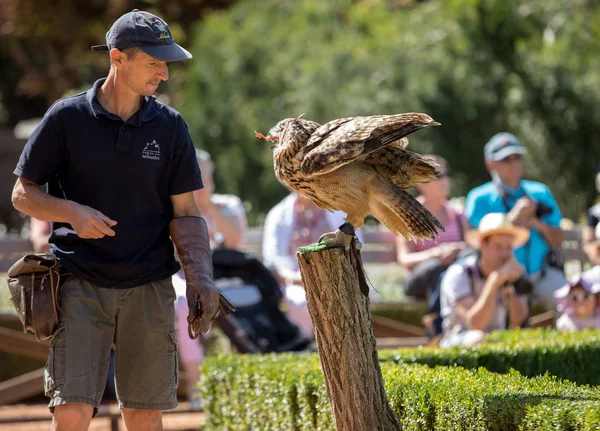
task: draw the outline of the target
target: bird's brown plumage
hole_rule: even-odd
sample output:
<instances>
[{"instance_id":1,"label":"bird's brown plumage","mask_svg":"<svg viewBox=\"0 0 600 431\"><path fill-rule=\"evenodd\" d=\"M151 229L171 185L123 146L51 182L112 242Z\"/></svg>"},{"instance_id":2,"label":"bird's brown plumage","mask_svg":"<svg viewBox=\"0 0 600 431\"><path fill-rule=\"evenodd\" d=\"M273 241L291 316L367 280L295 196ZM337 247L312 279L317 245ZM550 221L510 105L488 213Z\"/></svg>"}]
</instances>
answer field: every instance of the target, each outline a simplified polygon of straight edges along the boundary
<instances>
[{"instance_id":1,"label":"bird's brown plumage","mask_svg":"<svg viewBox=\"0 0 600 431\"><path fill-rule=\"evenodd\" d=\"M346 221L356 228L362 227L366 215L371 214L396 234L402 235L410 240L433 239L437 234L437 228L444 228L432 214L404 190L417 184L427 182L437 177L436 162L406 149L408 142L405 136L422 128L439 124L426 115L418 113L405 114L342 118L322 125L302 118L290 118L281 121L270 130L269 136L279 139L273 148L275 173L280 181L300 193L310 198L324 210L341 210L347 214Z\"/></svg>"}]
</instances>

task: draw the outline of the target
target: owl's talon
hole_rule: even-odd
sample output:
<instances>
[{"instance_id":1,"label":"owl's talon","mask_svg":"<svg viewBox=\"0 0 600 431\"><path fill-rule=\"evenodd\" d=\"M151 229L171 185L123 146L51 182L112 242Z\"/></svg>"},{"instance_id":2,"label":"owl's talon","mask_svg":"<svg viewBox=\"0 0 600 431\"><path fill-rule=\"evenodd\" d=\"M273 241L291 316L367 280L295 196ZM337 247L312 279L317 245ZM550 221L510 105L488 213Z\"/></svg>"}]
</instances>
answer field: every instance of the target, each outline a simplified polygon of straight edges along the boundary
<instances>
[{"instance_id":1,"label":"owl's talon","mask_svg":"<svg viewBox=\"0 0 600 431\"><path fill-rule=\"evenodd\" d=\"M319 244L331 245L332 244L340 244L344 245L345 250L348 251L352 242L355 238L343 232L338 229L334 232L327 233L322 235L319 240Z\"/></svg>"}]
</instances>

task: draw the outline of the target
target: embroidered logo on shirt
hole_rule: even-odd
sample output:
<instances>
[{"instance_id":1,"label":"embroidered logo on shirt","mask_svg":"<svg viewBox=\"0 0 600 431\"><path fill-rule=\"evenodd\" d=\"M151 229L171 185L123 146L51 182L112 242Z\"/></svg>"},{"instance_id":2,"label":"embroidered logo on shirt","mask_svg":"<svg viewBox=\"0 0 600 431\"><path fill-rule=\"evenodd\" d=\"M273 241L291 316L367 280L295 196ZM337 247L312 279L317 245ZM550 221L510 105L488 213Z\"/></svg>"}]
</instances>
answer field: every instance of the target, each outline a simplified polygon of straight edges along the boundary
<instances>
[{"instance_id":1,"label":"embroidered logo on shirt","mask_svg":"<svg viewBox=\"0 0 600 431\"><path fill-rule=\"evenodd\" d=\"M160 160L160 147L159 143L157 143L155 139L151 142L147 143L145 147L142 151L142 158L146 159L155 160Z\"/></svg>"}]
</instances>

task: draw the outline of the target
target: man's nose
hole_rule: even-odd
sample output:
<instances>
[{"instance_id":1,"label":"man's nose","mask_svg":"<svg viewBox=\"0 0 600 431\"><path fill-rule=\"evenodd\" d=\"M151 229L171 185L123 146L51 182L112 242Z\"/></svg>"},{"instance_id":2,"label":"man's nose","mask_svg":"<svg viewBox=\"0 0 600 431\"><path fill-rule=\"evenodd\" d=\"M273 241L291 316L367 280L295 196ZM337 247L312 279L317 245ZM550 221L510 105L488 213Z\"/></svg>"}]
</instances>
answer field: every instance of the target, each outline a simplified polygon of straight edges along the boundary
<instances>
[{"instance_id":1,"label":"man's nose","mask_svg":"<svg viewBox=\"0 0 600 431\"><path fill-rule=\"evenodd\" d=\"M165 62L160 68L157 73L157 77L161 79L162 81L166 81L169 79L169 75L168 66Z\"/></svg>"}]
</instances>

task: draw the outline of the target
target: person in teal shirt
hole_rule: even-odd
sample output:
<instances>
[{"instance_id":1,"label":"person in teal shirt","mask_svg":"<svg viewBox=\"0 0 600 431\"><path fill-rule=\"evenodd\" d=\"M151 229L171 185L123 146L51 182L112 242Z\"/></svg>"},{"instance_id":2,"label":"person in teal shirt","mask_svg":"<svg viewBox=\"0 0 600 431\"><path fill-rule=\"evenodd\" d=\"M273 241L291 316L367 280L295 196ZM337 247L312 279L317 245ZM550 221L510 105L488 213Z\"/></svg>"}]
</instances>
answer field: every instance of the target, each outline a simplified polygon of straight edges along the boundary
<instances>
[{"instance_id":1,"label":"person in teal shirt","mask_svg":"<svg viewBox=\"0 0 600 431\"><path fill-rule=\"evenodd\" d=\"M516 225L530 229L530 239L525 245L515 250L515 255L518 262L525 266L528 276L534 287L533 296L542 301L547 308L555 307L554 291L567 283L560 264L550 264L554 255L551 250L560 248L563 238L563 233L559 226L562 216L559 208L549 188L544 184L523 179L523 160L526 150L514 135L505 132L494 135L484 147L485 164L493 180L475 188L468 193L466 200L466 216L473 227L478 227L481 220L487 213L498 212L507 213L510 221Z\"/></svg>"}]
</instances>

